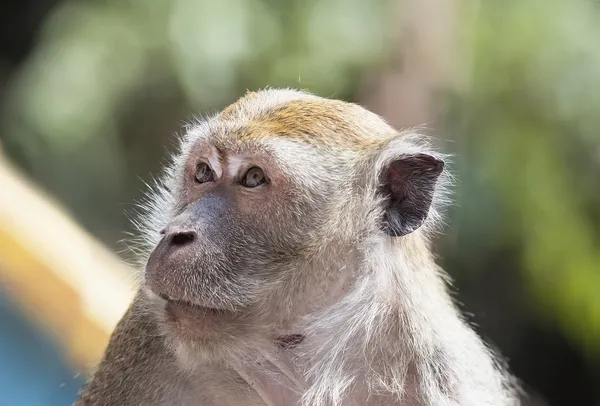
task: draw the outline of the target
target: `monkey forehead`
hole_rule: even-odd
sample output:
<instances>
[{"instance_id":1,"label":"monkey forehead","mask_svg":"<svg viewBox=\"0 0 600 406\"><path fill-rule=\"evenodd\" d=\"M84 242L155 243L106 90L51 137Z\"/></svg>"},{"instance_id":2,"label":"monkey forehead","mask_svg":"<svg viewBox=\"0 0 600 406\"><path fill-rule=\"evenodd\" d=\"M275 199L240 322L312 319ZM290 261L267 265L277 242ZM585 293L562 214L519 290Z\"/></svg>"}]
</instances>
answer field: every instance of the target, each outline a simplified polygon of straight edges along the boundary
<instances>
[{"instance_id":1,"label":"monkey forehead","mask_svg":"<svg viewBox=\"0 0 600 406\"><path fill-rule=\"evenodd\" d=\"M311 99L318 99L318 97L308 93L292 89L267 89L256 92L249 92L244 96L215 115L202 120L197 121L188 125L186 134L184 140L188 147L192 144L204 141L214 142L219 141L223 142L226 134L236 134L248 124L254 120L259 119L271 111L292 100ZM231 142L235 137L229 137Z\"/></svg>"},{"instance_id":2,"label":"monkey forehead","mask_svg":"<svg viewBox=\"0 0 600 406\"><path fill-rule=\"evenodd\" d=\"M382 118L358 105L337 100L323 98L307 93L289 89L280 90L270 89L258 92L249 93L210 119L192 128L189 134L189 141L207 140L226 148L235 148L236 144L243 146L261 143L267 140L277 138L289 140L327 149L360 151L375 149L391 139L395 132Z\"/></svg>"}]
</instances>

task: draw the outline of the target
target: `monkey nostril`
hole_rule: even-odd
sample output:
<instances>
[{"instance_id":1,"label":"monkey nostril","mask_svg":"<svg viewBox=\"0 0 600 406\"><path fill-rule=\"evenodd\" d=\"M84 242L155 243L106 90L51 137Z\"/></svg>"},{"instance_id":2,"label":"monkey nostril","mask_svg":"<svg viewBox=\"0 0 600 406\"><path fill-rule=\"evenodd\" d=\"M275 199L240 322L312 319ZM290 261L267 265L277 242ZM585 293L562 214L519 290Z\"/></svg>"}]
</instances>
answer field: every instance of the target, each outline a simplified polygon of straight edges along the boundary
<instances>
[{"instance_id":1,"label":"monkey nostril","mask_svg":"<svg viewBox=\"0 0 600 406\"><path fill-rule=\"evenodd\" d=\"M170 241L172 245L179 246L183 246L194 241L196 236L195 232L191 231L186 231L188 232L179 232L175 233L170 237Z\"/></svg>"}]
</instances>

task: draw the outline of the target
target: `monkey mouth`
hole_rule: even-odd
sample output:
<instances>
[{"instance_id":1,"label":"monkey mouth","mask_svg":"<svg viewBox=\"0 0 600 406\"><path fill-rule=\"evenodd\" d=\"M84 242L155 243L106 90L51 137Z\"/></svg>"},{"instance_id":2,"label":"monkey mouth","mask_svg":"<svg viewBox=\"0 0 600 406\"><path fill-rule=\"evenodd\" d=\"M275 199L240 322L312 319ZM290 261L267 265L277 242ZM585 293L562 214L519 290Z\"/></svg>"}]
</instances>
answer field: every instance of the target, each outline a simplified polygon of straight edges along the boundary
<instances>
[{"instance_id":1,"label":"monkey mouth","mask_svg":"<svg viewBox=\"0 0 600 406\"><path fill-rule=\"evenodd\" d=\"M164 293L159 293L158 296L162 299L166 301L169 306L169 304L181 307L199 311L213 311L218 312L220 309L213 308L199 305L188 301L174 298Z\"/></svg>"},{"instance_id":2,"label":"monkey mouth","mask_svg":"<svg viewBox=\"0 0 600 406\"><path fill-rule=\"evenodd\" d=\"M175 298L168 295L164 293L159 293L158 296L162 299L169 303L172 303L177 305L182 306L193 308L203 309L204 307L194 303L188 301Z\"/></svg>"},{"instance_id":3,"label":"monkey mouth","mask_svg":"<svg viewBox=\"0 0 600 406\"><path fill-rule=\"evenodd\" d=\"M164 308L166 320L173 323L191 323L218 328L221 326L223 320L227 320L233 315L229 311L212 307L205 306L184 300L174 298L166 294L161 293L157 295L166 302Z\"/></svg>"}]
</instances>

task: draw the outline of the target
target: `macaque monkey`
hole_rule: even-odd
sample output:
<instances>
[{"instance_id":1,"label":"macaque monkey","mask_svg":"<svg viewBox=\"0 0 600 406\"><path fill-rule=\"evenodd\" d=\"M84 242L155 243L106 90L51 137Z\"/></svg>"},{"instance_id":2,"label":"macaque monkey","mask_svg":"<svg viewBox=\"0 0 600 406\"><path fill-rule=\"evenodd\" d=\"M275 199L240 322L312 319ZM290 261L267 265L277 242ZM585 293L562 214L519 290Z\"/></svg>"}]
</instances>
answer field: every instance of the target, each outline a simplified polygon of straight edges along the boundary
<instances>
[{"instance_id":1,"label":"macaque monkey","mask_svg":"<svg viewBox=\"0 0 600 406\"><path fill-rule=\"evenodd\" d=\"M519 404L515 381L461 316L447 292L445 274L434 262L429 241L437 228L449 178L443 156L431 150L425 139L416 133L395 131L380 117L355 104L323 98L300 91L271 89L248 94L210 119L189 126L177 154L156 190L151 194L140 229L147 251L141 286L131 306L114 331L97 371L77 401L77 406L221 406L272 405L335 406L392 405L415 406L503 406Z\"/></svg>"}]
</instances>

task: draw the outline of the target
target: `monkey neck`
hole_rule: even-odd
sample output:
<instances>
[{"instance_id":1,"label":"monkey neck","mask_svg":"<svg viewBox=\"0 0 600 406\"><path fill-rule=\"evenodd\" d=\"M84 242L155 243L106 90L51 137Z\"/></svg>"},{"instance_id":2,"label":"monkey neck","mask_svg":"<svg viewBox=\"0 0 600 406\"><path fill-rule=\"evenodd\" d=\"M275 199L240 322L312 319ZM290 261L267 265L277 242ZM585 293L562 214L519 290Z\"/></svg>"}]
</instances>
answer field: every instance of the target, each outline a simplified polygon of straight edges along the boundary
<instances>
[{"instance_id":1,"label":"monkey neck","mask_svg":"<svg viewBox=\"0 0 600 406\"><path fill-rule=\"evenodd\" d=\"M249 387L253 388L266 405L271 406L286 404L299 404L300 399L309 386L299 365L294 362L290 350L301 342L302 335L294 335L294 337L282 337L285 343L283 347L279 340L270 348L262 348L259 355L233 364L233 368L247 383Z\"/></svg>"},{"instance_id":2,"label":"monkey neck","mask_svg":"<svg viewBox=\"0 0 600 406\"><path fill-rule=\"evenodd\" d=\"M378 392L394 387L401 392L406 384L417 381L414 364L421 362L420 357L425 358L440 345L435 339L441 332L436 324L441 317L459 321L437 276L437 268L424 240L406 238L402 241L389 240L364 250L362 259L353 263L362 264L355 269L345 269L357 276L352 287L334 303L311 313L301 321L285 328L286 334L278 337L272 346L261 349L259 359L236 366L236 370L261 396L266 404L280 404L278 396L284 396L281 390L274 396L271 386L276 380L279 387L287 387L287 396L303 396L314 401L305 404L321 404L316 399L326 393L330 396L340 396L346 391L368 393L369 382L379 382ZM396 369L390 379L389 367ZM406 244L402 248L396 244Z\"/></svg>"}]
</instances>

